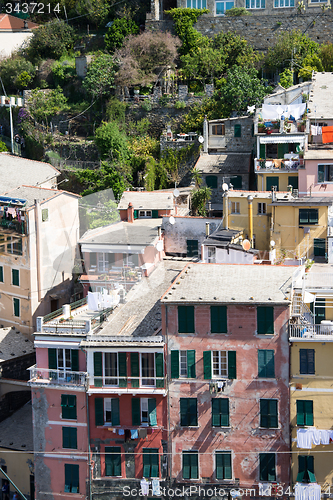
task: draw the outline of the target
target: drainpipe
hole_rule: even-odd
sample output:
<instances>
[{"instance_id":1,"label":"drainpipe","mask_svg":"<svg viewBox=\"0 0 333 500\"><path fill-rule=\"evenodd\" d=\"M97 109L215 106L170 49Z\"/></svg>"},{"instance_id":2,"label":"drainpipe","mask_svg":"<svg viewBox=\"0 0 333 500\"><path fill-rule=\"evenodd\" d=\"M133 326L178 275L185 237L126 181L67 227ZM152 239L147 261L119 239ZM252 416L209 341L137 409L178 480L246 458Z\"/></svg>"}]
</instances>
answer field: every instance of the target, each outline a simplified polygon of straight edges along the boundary
<instances>
[{"instance_id":1,"label":"drainpipe","mask_svg":"<svg viewBox=\"0 0 333 500\"><path fill-rule=\"evenodd\" d=\"M228 230L229 229L228 224L228 192L227 190L224 194L223 199L223 211L224 225L224 229Z\"/></svg>"},{"instance_id":2,"label":"drainpipe","mask_svg":"<svg viewBox=\"0 0 333 500\"><path fill-rule=\"evenodd\" d=\"M251 248L253 248L253 204L252 206L253 201L253 197L254 196L250 195L247 197L248 203L248 210L249 228L249 237L251 245Z\"/></svg>"},{"instance_id":3,"label":"drainpipe","mask_svg":"<svg viewBox=\"0 0 333 500\"><path fill-rule=\"evenodd\" d=\"M40 221L39 217L40 205L37 199L35 199L34 202L35 225L36 243L36 258L37 280L37 284L38 302L41 302L41 292L42 288L41 277L41 257L40 234Z\"/></svg>"}]
</instances>

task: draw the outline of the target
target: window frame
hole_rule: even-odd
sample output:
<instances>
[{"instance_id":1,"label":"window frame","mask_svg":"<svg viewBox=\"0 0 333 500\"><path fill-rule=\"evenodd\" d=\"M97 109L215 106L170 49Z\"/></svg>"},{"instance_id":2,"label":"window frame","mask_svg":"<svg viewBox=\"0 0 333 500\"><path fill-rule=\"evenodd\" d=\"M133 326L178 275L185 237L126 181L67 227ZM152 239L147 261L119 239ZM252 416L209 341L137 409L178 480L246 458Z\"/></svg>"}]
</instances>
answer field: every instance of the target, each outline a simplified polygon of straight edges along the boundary
<instances>
[{"instance_id":1,"label":"window frame","mask_svg":"<svg viewBox=\"0 0 333 500\"><path fill-rule=\"evenodd\" d=\"M20 312L21 314L21 302L19 298L13 297L13 311L14 317L21 317Z\"/></svg>"},{"instance_id":2,"label":"window frame","mask_svg":"<svg viewBox=\"0 0 333 500\"><path fill-rule=\"evenodd\" d=\"M228 378L228 351L226 350L213 350L212 353L212 379L215 379ZM214 365L218 364L218 368L217 369L219 373L214 373L215 370ZM216 357L218 358L216 361ZM225 365L224 369L223 365Z\"/></svg>"},{"instance_id":3,"label":"window frame","mask_svg":"<svg viewBox=\"0 0 333 500\"><path fill-rule=\"evenodd\" d=\"M225 16L225 12L228 10L229 10L235 6L235 2L234 1L220 0L215 0L215 15L216 17L221 16ZM223 4L221 3L225 4L225 8L223 13L218 13L217 10L217 4ZM232 7L227 7L227 4L230 4L228 3L233 4Z\"/></svg>"},{"instance_id":4,"label":"window frame","mask_svg":"<svg viewBox=\"0 0 333 500\"><path fill-rule=\"evenodd\" d=\"M260 7L257 6L257 4L258 0L246 0L245 8L248 10L255 10L264 9L266 8L265 4L265 0L259 0L260 4ZM251 4L253 1L255 5L253 6L251 6Z\"/></svg>"},{"instance_id":5,"label":"window frame","mask_svg":"<svg viewBox=\"0 0 333 500\"><path fill-rule=\"evenodd\" d=\"M212 127L211 131L211 135L218 136L225 136L225 124L223 123L219 124L213 124ZM218 132L221 130L221 133Z\"/></svg>"},{"instance_id":6,"label":"window frame","mask_svg":"<svg viewBox=\"0 0 333 500\"><path fill-rule=\"evenodd\" d=\"M238 201L230 201L230 212L231 214L235 214L240 215L240 202Z\"/></svg>"},{"instance_id":7,"label":"window frame","mask_svg":"<svg viewBox=\"0 0 333 500\"><path fill-rule=\"evenodd\" d=\"M194 398L179 398L179 417L180 427L194 427L194 428L198 427L198 403L197 398ZM186 401L187 408L186 413L181 411L184 409L185 405L184 401ZM195 415L193 410L191 413L191 405L195 406ZM191 420L195 417L195 423Z\"/></svg>"},{"instance_id":8,"label":"window frame","mask_svg":"<svg viewBox=\"0 0 333 500\"><path fill-rule=\"evenodd\" d=\"M309 375L315 375L315 349L300 348L299 351L299 368L300 374ZM309 360L309 354L313 355L313 361ZM313 365L313 371L310 371L309 365L311 366L312 363ZM306 358L304 361L304 356L306 356ZM303 356L303 361L302 358L302 354ZM304 368L304 364L305 362L305 366Z\"/></svg>"},{"instance_id":9,"label":"window frame","mask_svg":"<svg viewBox=\"0 0 333 500\"><path fill-rule=\"evenodd\" d=\"M260 481L269 482L276 482L277 478L276 471L276 453L268 453L264 452L266 453L259 453L259 479ZM269 462L274 456L274 476L270 478L269 476L269 472L267 470L267 475L262 473L266 470L262 468L264 466L268 467Z\"/></svg>"},{"instance_id":10,"label":"window frame","mask_svg":"<svg viewBox=\"0 0 333 500\"><path fill-rule=\"evenodd\" d=\"M72 427L63 426L62 429L62 448L65 449L78 449L77 442L77 428L75 427L70 426ZM65 443L67 439L68 443ZM69 444L66 447L65 444Z\"/></svg>"},{"instance_id":11,"label":"window frame","mask_svg":"<svg viewBox=\"0 0 333 500\"><path fill-rule=\"evenodd\" d=\"M299 208L299 227L301 227L305 225L318 225L319 221L319 211L318 209L308 208ZM307 218L305 221L305 215L307 212ZM303 217L304 221L301 220L301 217ZM312 221L311 219L312 216Z\"/></svg>"},{"instance_id":12,"label":"window frame","mask_svg":"<svg viewBox=\"0 0 333 500\"><path fill-rule=\"evenodd\" d=\"M279 420L278 403L278 399L274 398L260 398L260 420L259 427L264 429L279 429ZM267 411L265 414L263 411L265 403L267 406ZM264 421L265 417L267 420L267 425L264 425ZM276 419L276 425L271 425L274 424L274 419Z\"/></svg>"},{"instance_id":13,"label":"window frame","mask_svg":"<svg viewBox=\"0 0 333 500\"><path fill-rule=\"evenodd\" d=\"M64 420L77 420L77 399L76 395L68 394L61 394L61 407L62 411L61 418ZM75 402L72 405L68 404L70 400L70 398L75 398L71 401ZM63 404L63 402L67 402L67 405ZM67 416L63 414L67 412ZM65 408L68 410L64 411L64 409ZM73 416L68 416L68 415L72 415ZM68 409L70 408L71 410Z\"/></svg>"},{"instance_id":14,"label":"window frame","mask_svg":"<svg viewBox=\"0 0 333 500\"><path fill-rule=\"evenodd\" d=\"M75 464L68 464L64 463L65 470L65 481L64 492L67 493L79 493L79 465ZM73 476L77 474L77 486L73 485ZM70 476L70 480L69 484L65 482L68 478L68 476ZM74 471L78 472L74 474ZM68 472L66 472L67 469Z\"/></svg>"},{"instance_id":15,"label":"window frame","mask_svg":"<svg viewBox=\"0 0 333 500\"><path fill-rule=\"evenodd\" d=\"M20 270L16 268L12 268L12 283L11 283L13 286L20 287Z\"/></svg>"},{"instance_id":16,"label":"window frame","mask_svg":"<svg viewBox=\"0 0 333 500\"><path fill-rule=\"evenodd\" d=\"M199 479L200 476L199 471L199 455L198 451L194 450L183 450L182 453L182 478L185 479ZM197 463L195 464L190 463L189 465L185 465L184 460L185 456L191 456L195 457L195 461ZM184 475L185 466L189 468L189 474ZM196 468L196 475L192 477L192 467L195 471Z\"/></svg>"},{"instance_id":17,"label":"window frame","mask_svg":"<svg viewBox=\"0 0 333 500\"><path fill-rule=\"evenodd\" d=\"M258 202L258 215L266 215L267 213L267 203L265 202Z\"/></svg>"},{"instance_id":18,"label":"window frame","mask_svg":"<svg viewBox=\"0 0 333 500\"><path fill-rule=\"evenodd\" d=\"M295 0L274 0L274 3L273 8L294 8L295 6ZM277 5L275 4L280 4L282 2L285 4L287 2L291 3L289 4L291 5Z\"/></svg>"},{"instance_id":19,"label":"window frame","mask_svg":"<svg viewBox=\"0 0 333 500\"><path fill-rule=\"evenodd\" d=\"M232 451L224 451L216 450L215 453L215 476L216 480L231 480L233 476L232 475ZM231 465L227 465L224 463L223 464L218 466L217 462L218 462L217 458L218 456L223 457L228 457ZM218 468L222 468L223 472L223 477L219 477L218 470ZM230 474L227 475L231 477L226 477L226 468L230 466ZM225 462L225 460L222 460L222 462Z\"/></svg>"}]
</instances>

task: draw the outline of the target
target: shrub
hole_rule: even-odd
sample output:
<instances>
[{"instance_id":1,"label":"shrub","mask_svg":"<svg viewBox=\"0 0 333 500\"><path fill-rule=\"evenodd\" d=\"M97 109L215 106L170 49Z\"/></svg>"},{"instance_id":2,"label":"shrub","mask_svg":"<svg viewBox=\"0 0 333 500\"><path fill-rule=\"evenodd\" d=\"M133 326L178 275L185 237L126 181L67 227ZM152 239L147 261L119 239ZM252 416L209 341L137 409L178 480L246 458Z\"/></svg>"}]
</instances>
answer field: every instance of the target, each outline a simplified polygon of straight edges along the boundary
<instances>
[{"instance_id":1,"label":"shrub","mask_svg":"<svg viewBox=\"0 0 333 500\"><path fill-rule=\"evenodd\" d=\"M143 109L148 112L152 110L152 103L147 99L148 100L144 100L141 104L142 109Z\"/></svg>"},{"instance_id":2,"label":"shrub","mask_svg":"<svg viewBox=\"0 0 333 500\"><path fill-rule=\"evenodd\" d=\"M139 28L133 20L125 18L121 18L115 20L112 25L108 30L106 34L104 39L106 48L108 51L113 53L114 51L122 46L125 38L130 34L135 35L139 33Z\"/></svg>"},{"instance_id":3,"label":"shrub","mask_svg":"<svg viewBox=\"0 0 333 500\"><path fill-rule=\"evenodd\" d=\"M29 59L33 61L49 58L58 59L65 53L73 48L74 40L74 32L73 28L63 21L56 20L47 23L33 30L33 34L25 51Z\"/></svg>"},{"instance_id":4,"label":"shrub","mask_svg":"<svg viewBox=\"0 0 333 500\"><path fill-rule=\"evenodd\" d=\"M248 15L252 15L252 13L248 11L243 7L233 7L225 12L225 15L230 16L237 16Z\"/></svg>"},{"instance_id":5,"label":"shrub","mask_svg":"<svg viewBox=\"0 0 333 500\"><path fill-rule=\"evenodd\" d=\"M184 109L186 108L186 104L185 101L178 101L180 100L176 101L174 105L175 109Z\"/></svg>"},{"instance_id":6,"label":"shrub","mask_svg":"<svg viewBox=\"0 0 333 500\"><path fill-rule=\"evenodd\" d=\"M33 79L36 73L35 68L31 62L27 61L21 57L14 57L3 60L0 65L0 75L7 92L11 90L13 91L18 89L20 90L26 88Z\"/></svg>"}]
</instances>

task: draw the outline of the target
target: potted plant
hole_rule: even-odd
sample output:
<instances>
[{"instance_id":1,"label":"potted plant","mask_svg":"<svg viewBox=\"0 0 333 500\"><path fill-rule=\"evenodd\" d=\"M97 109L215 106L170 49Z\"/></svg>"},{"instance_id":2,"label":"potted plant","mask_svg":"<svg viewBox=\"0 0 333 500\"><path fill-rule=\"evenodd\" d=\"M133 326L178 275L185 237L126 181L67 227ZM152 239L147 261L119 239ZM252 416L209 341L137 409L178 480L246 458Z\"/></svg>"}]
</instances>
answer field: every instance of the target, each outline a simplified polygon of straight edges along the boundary
<instances>
[{"instance_id":1,"label":"potted plant","mask_svg":"<svg viewBox=\"0 0 333 500\"><path fill-rule=\"evenodd\" d=\"M266 128L264 124L265 123L258 123L258 133L265 133Z\"/></svg>"}]
</instances>

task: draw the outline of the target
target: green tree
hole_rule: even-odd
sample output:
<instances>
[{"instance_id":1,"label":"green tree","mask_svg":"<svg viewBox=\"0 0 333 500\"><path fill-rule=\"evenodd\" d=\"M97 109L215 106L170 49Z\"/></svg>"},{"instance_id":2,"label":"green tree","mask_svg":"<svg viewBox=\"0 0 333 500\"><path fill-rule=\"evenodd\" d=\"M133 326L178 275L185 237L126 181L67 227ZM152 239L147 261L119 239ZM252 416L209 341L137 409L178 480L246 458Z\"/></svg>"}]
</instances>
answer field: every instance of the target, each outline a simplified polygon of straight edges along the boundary
<instances>
[{"instance_id":1,"label":"green tree","mask_svg":"<svg viewBox=\"0 0 333 500\"><path fill-rule=\"evenodd\" d=\"M29 60L34 61L44 59L59 59L64 54L74 47L74 31L72 27L64 21L60 20L54 20L56 21L51 21L33 30L33 35L29 41L28 45L25 50L25 52Z\"/></svg>"},{"instance_id":2,"label":"green tree","mask_svg":"<svg viewBox=\"0 0 333 500\"><path fill-rule=\"evenodd\" d=\"M321 45L319 51L319 56L323 65L324 69L324 71L329 72L333 71L333 45L330 41L326 43Z\"/></svg>"},{"instance_id":3,"label":"green tree","mask_svg":"<svg viewBox=\"0 0 333 500\"><path fill-rule=\"evenodd\" d=\"M106 189L112 189L116 200L119 200L122 194L129 186L128 182L126 181L113 164L107 161L102 161L100 169L93 170L87 169L79 170L76 174L77 179L83 187L82 196L84 196Z\"/></svg>"},{"instance_id":4,"label":"green tree","mask_svg":"<svg viewBox=\"0 0 333 500\"><path fill-rule=\"evenodd\" d=\"M64 95L61 88L59 87L56 89L52 89L42 90L38 88L32 90L26 100L26 105L31 116L38 123L45 121L47 127L50 118L69 109L67 103L67 99Z\"/></svg>"},{"instance_id":5,"label":"green tree","mask_svg":"<svg viewBox=\"0 0 333 500\"><path fill-rule=\"evenodd\" d=\"M78 0L75 7L77 12L78 13L85 16L87 20L95 25L96 29L104 23L109 13L110 7L110 3L106 0Z\"/></svg>"},{"instance_id":6,"label":"green tree","mask_svg":"<svg viewBox=\"0 0 333 500\"><path fill-rule=\"evenodd\" d=\"M21 90L27 87L32 81L36 73L34 65L29 61L26 60L22 57L11 57L0 62L0 75L4 85L7 92L14 91L18 89Z\"/></svg>"},{"instance_id":7,"label":"green tree","mask_svg":"<svg viewBox=\"0 0 333 500\"><path fill-rule=\"evenodd\" d=\"M7 152L9 151L6 145L3 141L0 141L0 152Z\"/></svg>"},{"instance_id":8,"label":"green tree","mask_svg":"<svg viewBox=\"0 0 333 500\"><path fill-rule=\"evenodd\" d=\"M175 31L182 43L182 45L179 51L181 55L187 54L194 50L195 51L198 47L203 45L205 37L192 27L197 21L200 16L206 13L210 13L208 9L175 8L174 8L164 12L170 15L173 19Z\"/></svg>"},{"instance_id":9,"label":"green tree","mask_svg":"<svg viewBox=\"0 0 333 500\"><path fill-rule=\"evenodd\" d=\"M206 205L211 197L211 189L206 186L204 187L196 190L192 192L191 198L191 202L192 210L193 211L195 215L203 216L207 216Z\"/></svg>"},{"instance_id":10,"label":"green tree","mask_svg":"<svg viewBox=\"0 0 333 500\"><path fill-rule=\"evenodd\" d=\"M260 56L249 44L245 38L243 38L235 33L229 31L225 32L221 32L212 39L213 48L217 50L222 51L225 57L225 67L228 69L236 65L244 67L254 67L260 60Z\"/></svg>"},{"instance_id":11,"label":"green tree","mask_svg":"<svg viewBox=\"0 0 333 500\"><path fill-rule=\"evenodd\" d=\"M55 86L63 86L67 84L70 80L76 76L75 61L69 61L71 62L65 61L61 62L56 60L52 65L52 76Z\"/></svg>"},{"instance_id":12,"label":"green tree","mask_svg":"<svg viewBox=\"0 0 333 500\"><path fill-rule=\"evenodd\" d=\"M306 81L307 80L311 80L313 71L320 71L320 72L324 71L324 67L320 58L317 54L307 55L303 60L303 67L299 69L298 76L299 77Z\"/></svg>"},{"instance_id":13,"label":"green tree","mask_svg":"<svg viewBox=\"0 0 333 500\"><path fill-rule=\"evenodd\" d=\"M279 75L280 79L280 85L285 88L288 88L292 86L293 84L293 72L288 68L287 68Z\"/></svg>"},{"instance_id":14,"label":"green tree","mask_svg":"<svg viewBox=\"0 0 333 500\"><path fill-rule=\"evenodd\" d=\"M196 188L198 189L202 183L202 177L200 172L196 169L195 168L192 172L192 177L191 175L192 180L194 180Z\"/></svg>"},{"instance_id":15,"label":"green tree","mask_svg":"<svg viewBox=\"0 0 333 500\"><path fill-rule=\"evenodd\" d=\"M128 142L126 135L120 128L116 121L105 123L107 122L103 122L101 126L96 129L95 136L95 142L103 159L107 159L115 160L121 162L125 162L129 159L129 155Z\"/></svg>"},{"instance_id":16,"label":"green tree","mask_svg":"<svg viewBox=\"0 0 333 500\"><path fill-rule=\"evenodd\" d=\"M135 35L139 33L139 29L136 23L131 19L123 18L114 20L112 26L108 30L106 34L104 39L106 48L109 52L113 53L115 50L120 48L123 44L125 38L130 34Z\"/></svg>"},{"instance_id":17,"label":"green tree","mask_svg":"<svg viewBox=\"0 0 333 500\"><path fill-rule=\"evenodd\" d=\"M115 64L112 56L108 54L101 54L96 56L88 66L86 76L82 84L84 89L91 95L93 99L104 96L109 95L114 86Z\"/></svg>"}]
</instances>

